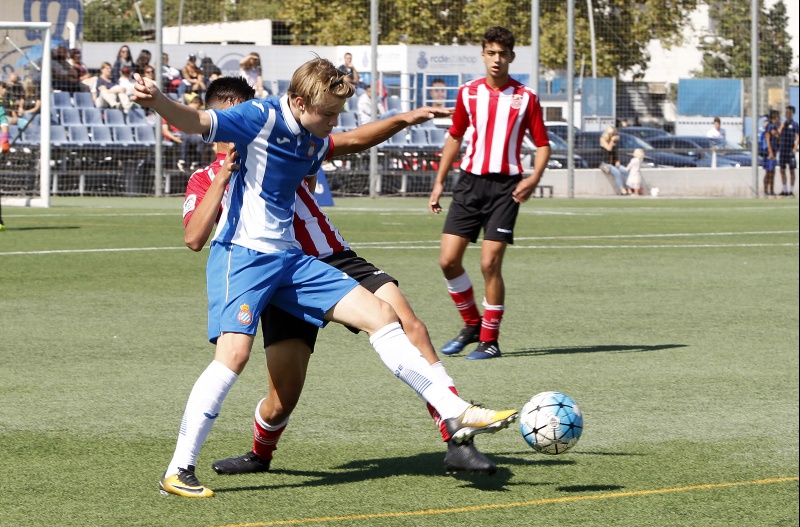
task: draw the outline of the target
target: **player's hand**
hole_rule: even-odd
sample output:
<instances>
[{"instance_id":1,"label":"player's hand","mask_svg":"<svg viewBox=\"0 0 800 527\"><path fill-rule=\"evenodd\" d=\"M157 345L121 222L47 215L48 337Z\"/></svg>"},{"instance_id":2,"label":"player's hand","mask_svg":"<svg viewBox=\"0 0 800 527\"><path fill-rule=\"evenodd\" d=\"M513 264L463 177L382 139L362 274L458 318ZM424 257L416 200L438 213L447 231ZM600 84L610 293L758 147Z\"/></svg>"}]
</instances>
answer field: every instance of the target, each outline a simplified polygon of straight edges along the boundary
<instances>
[{"instance_id":1,"label":"player's hand","mask_svg":"<svg viewBox=\"0 0 800 527\"><path fill-rule=\"evenodd\" d=\"M233 145L232 144L220 171L215 177L219 178L227 184L231 177L233 172L237 171L241 167L238 163L239 157L238 153Z\"/></svg>"},{"instance_id":2,"label":"player's hand","mask_svg":"<svg viewBox=\"0 0 800 527\"><path fill-rule=\"evenodd\" d=\"M142 106L150 108L154 108L156 104L157 98L161 93L156 84L152 79L146 79L141 77L138 73L134 73L134 77L135 81L131 98L133 101Z\"/></svg>"},{"instance_id":3,"label":"player's hand","mask_svg":"<svg viewBox=\"0 0 800 527\"><path fill-rule=\"evenodd\" d=\"M512 198L515 202L519 203L523 203L527 201L531 196L536 185L533 186L528 184L527 185L525 180L520 181L520 182L512 193Z\"/></svg>"},{"instance_id":4,"label":"player's hand","mask_svg":"<svg viewBox=\"0 0 800 527\"><path fill-rule=\"evenodd\" d=\"M413 125L420 124L434 118L441 117L448 117L452 115L454 111L454 108L436 108L428 106L424 106L410 112L411 121L408 125Z\"/></svg>"},{"instance_id":5,"label":"player's hand","mask_svg":"<svg viewBox=\"0 0 800 527\"><path fill-rule=\"evenodd\" d=\"M429 200L429 209L433 214L438 214L443 210L439 202L443 189L443 184L435 183L431 194Z\"/></svg>"}]
</instances>

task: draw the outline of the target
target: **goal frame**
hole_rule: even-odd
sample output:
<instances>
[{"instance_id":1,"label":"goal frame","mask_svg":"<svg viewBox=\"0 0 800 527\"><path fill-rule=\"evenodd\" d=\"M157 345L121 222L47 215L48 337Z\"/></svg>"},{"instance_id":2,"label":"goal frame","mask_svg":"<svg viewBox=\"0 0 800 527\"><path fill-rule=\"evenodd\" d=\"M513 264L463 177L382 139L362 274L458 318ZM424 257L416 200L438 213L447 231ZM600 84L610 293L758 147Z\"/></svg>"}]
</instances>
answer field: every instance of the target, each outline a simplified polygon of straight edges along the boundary
<instances>
[{"instance_id":1,"label":"goal frame","mask_svg":"<svg viewBox=\"0 0 800 527\"><path fill-rule=\"evenodd\" d=\"M50 208L50 158L51 154L50 141L50 123L51 101L52 88L51 71L51 36L52 22L14 22L0 21L0 30L9 29L30 29L43 31L40 92L41 104L40 113L43 117L41 121L40 157L39 159L40 185L38 198L28 198L10 197L2 198L2 204L10 206L24 206Z\"/></svg>"}]
</instances>

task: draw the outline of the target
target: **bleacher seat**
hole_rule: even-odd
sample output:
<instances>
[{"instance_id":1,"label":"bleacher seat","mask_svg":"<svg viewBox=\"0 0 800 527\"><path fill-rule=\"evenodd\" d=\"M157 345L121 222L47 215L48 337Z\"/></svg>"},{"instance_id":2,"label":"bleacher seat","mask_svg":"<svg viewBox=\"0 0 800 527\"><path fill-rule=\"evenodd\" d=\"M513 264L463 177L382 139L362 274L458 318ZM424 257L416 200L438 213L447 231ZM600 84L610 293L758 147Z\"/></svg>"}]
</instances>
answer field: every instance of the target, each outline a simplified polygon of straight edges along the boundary
<instances>
[{"instance_id":1,"label":"bleacher seat","mask_svg":"<svg viewBox=\"0 0 800 527\"><path fill-rule=\"evenodd\" d=\"M149 146L154 146L156 141L154 128L151 126L135 126L134 129L135 138L137 143L142 145Z\"/></svg>"},{"instance_id":2,"label":"bleacher seat","mask_svg":"<svg viewBox=\"0 0 800 527\"><path fill-rule=\"evenodd\" d=\"M357 117L355 113L348 111L346 111L339 114L339 126L345 129L353 129L358 125L357 121Z\"/></svg>"},{"instance_id":3,"label":"bleacher seat","mask_svg":"<svg viewBox=\"0 0 800 527\"><path fill-rule=\"evenodd\" d=\"M51 125L54 125L61 124L59 110L55 108L51 108L50 113L50 119Z\"/></svg>"},{"instance_id":4,"label":"bleacher seat","mask_svg":"<svg viewBox=\"0 0 800 527\"><path fill-rule=\"evenodd\" d=\"M99 125L97 126L93 126L90 128L91 136L92 143L96 145L110 145L114 143L111 131L111 127L103 125Z\"/></svg>"},{"instance_id":5,"label":"bleacher seat","mask_svg":"<svg viewBox=\"0 0 800 527\"><path fill-rule=\"evenodd\" d=\"M52 92L51 98L51 102L52 108L56 109L67 108L73 107L71 99L69 92L62 91Z\"/></svg>"},{"instance_id":6,"label":"bleacher seat","mask_svg":"<svg viewBox=\"0 0 800 527\"><path fill-rule=\"evenodd\" d=\"M276 94L278 97L282 97L286 92L288 89L290 82L289 80L279 79L277 81L277 89L278 93Z\"/></svg>"},{"instance_id":7,"label":"bleacher seat","mask_svg":"<svg viewBox=\"0 0 800 527\"><path fill-rule=\"evenodd\" d=\"M71 145L84 146L89 145L91 141L88 127L79 123L78 125L71 125L67 127L69 134L69 142Z\"/></svg>"},{"instance_id":8,"label":"bleacher seat","mask_svg":"<svg viewBox=\"0 0 800 527\"><path fill-rule=\"evenodd\" d=\"M127 125L124 114L122 110L109 108L104 110L104 116L106 124L112 126L120 126Z\"/></svg>"},{"instance_id":9,"label":"bleacher seat","mask_svg":"<svg viewBox=\"0 0 800 527\"><path fill-rule=\"evenodd\" d=\"M401 101L399 96L393 95L386 98L386 107L388 111L396 110L401 112Z\"/></svg>"},{"instance_id":10,"label":"bleacher seat","mask_svg":"<svg viewBox=\"0 0 800 527\"><path fill-rule=\"evenodd\" d=\"M408 144L406 138L407 132L406 130L402 130L388 139L385 144L388 146L397 147L404 146Z\"/></svg>"},{"instance_id":11,"label":"bleacher seat","mask_svg":"<svg viewBox=\"0 0 800 527\"><path fill-rule=\"evenodd\" d=\"M425 147L429 146L429 141L427 132L424 128L414 127L410 129L410 138L409 145L416 147Z\"/></svg>"},{"instance_id":12,"label":"bleacher seat","mask_svg":"<svg viewBox=\"0 0 800 527\"><path fill-rule=\"evenodd\" d=\"M114 126L110 127L111 129L113 139L116 144L123 145L132 145L136 143L132 128L126 125L120 126Z\"/></svg>"},{"instance_id":13,"label":"bleacher seat","mask_svg":"<svg viewBox=\"0 0 800 527\"><path fill-rule=\"evenodd\" d=\"M66 127L62 125L52 125L50 128L50 141L51 145L56 146L63 146L69 144L68 136ZM38 134L39 140L38 138L37 143L40 142L40 134Z\"/></svg>"},{"instance_id":14,"label":"bleacher seat","mask_svg":"<svg viewBox=\"0 0 800 527\"><path fill-rule=\"evenodd\" d=\"M102 114L101 110L93 107L91 108L87 108L80 110L82 115L83 123L87 125L105 125Z\"/></svg>"},{"instance_id":15,"label":"bleacher seat","mask_svg":"<svg viewBox=\"0 0 800 527\"><path fill-rule=\"evenodd\" d=\"M9 138L9 142L12 143L17 139L20 134L20 133L19 129L17 125L9 125L8 130Z\"/></svg>"},{"instance_id":16,"label":"bleacher seat","mask_svg":"<svg viewBox=\"0 0 800 527\"><path fill-rule=\"evenodd\" d=\"M22 135L20 141L25 144L31 144L36 145L40 143L41 137L41 129L37 122L37 125L31 124L21 132Z\"/></svg>"},{"instance_id":17,"label":"bleacher seat","mask_svg":"<svg viewBox=\"0 0 800 527\"><path fill-rule=\"evenodd\" d=\"M68 107L70 108L62 108L60 111L60 124L65 126L78 125L83 124L80 113L80 111L76 108Z\"/></svg>"},{"instance_id":18,"label":"bleacher seat","mask_svg":"<svg viewBox=\"0 0 800 527\"><path fill-rule=\"evenodd\" d=\"M353 112L357 112L358 110L358 97L354 96L347 99L347 103L346 106L348 111Z\"/></svg>"},{"instance_id":19,"label":"bleacher seat","mask_svg":"<svg viewBox=\"0 0 800 527\"><path fill-rule=\"evenodd\" d=\"M81 109L82 108L95 108L95 104L90 92L75 92L73 95L73 99L74 107Z\"/></svg>"},{"instance_id":20,"label":"bleacher seat","mask_svg":"<svg viewBox=\"0 0 800 527\"><path fill-rule=\"evenodd\" d=\"M426 128L428 135L428 141L430 145L435 146L443 146L445 142L447 131L441 128L435 127L431 128Z\"/></svg>"},{"instance_id":21,"label":"bleacher seat","mask_svg":"<svg viewBox=\"0 0 800 527\"><path fill-rule=\"evenodd\" d=\"M135 107L130 109L127 115L127 124L131 126L151 126L151 124L147 122L146 117L144 111L140 108Z\"/></svg>"}]
</instances>

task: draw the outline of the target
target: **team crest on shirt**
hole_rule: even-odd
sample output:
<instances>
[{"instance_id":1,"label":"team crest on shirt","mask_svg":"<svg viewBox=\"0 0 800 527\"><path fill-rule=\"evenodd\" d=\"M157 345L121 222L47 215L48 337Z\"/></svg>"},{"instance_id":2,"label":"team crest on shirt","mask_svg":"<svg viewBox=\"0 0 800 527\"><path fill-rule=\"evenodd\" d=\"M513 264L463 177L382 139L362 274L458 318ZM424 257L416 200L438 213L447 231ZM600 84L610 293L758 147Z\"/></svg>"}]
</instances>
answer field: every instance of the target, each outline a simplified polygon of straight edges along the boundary
<instances>
[{"instance_id":1,"label":"team crest on shirt","mask_svg":"<svg viewBox=\"0 0 800 527\"><path fill-rule=\"evenodd\" d=\"M239 312L237 316L237 320L244 325L249 325L252 321L253 317L248 304L241 304Z\"/></svg>"},{"instance_id":2,"label":"team crest on shirt","mask_svg":"<svg viewBox=\"0 0 800 527\"><path fill-rule=\"evenodd\" d=\"M522 95L518 94L513 94L512 97L511 104L511 108L515 109L519 109L522 105Z\"/></svg>"},{"instance_id":3,"label":"team crest on shirt","mask_svg":"<svg viewBox=\"0 0 800 527\"><path fill-rule=\"evenodd\" d=\"M317 147L315 143L312 142L308 147L306 155L310 158L314 156L316 152Z\"/></svg>"}]
</instances>

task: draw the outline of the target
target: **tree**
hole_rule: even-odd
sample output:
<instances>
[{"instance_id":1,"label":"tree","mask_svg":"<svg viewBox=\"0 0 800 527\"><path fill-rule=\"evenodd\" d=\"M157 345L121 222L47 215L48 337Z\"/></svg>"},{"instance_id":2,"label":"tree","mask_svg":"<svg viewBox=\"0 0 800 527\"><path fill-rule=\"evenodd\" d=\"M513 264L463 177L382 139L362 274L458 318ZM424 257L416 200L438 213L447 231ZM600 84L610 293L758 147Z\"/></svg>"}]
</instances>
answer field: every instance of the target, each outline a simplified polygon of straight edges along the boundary
<instances>
[{"instance_id":1,"label":"tree","mask_svg":"<svg viewBox=\"0 0 800 527\"><path fill-rule=\"evenodd\" d=\"M126 42L140 40L139 34L141 29L139 21L131 2L126 0L91 0L85 3L83 25L83 40L102 42L106 41L115 42L121 41Z\"/></svg>"},{"instance_id":2,"label":"tree","mask_svg":"<svg viewBox=\"0 0 800 527\"><path fill-rule=\"evenodd\" d=\"M703 51L702 69L693 73L700 77L727 78L749 78L751 74L751 9L749 0L731 0L726 2L715 2L710 5L709 16L716 21L714 32L705 39L701 47ZM783 0L779 0L769 9L764 9L763 0L760 0L759 31L759 76L786 76L790 73L792 58L792 50L787 30L788 24L787 10Z\"/></svg>"}]
</instances>

